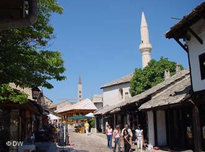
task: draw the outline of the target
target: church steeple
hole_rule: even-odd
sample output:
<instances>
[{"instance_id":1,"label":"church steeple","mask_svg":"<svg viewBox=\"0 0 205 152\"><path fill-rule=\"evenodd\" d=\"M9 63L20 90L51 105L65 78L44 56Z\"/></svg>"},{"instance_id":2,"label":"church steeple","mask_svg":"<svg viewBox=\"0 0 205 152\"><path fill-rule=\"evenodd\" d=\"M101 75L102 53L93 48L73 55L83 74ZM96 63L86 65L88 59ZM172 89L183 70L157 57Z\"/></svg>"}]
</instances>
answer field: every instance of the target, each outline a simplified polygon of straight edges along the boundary
<instances>
[{"instance_id":1,"label":"church steeple","mask_svg":"<svg viewBox=\"0 0 205 152\"><path fill-rule=\"evenodd\" d=\"M139 47L140 50L142 54L142 66L143 68L146 67L151 59L151 54L152 46L149 40L149 34L147 22L145 17L144 12L142 12L141 23L141 29L140 27L141 35L141 43Z\"/></svg>"},{"instance_id":2,"label":"church steeple","mask_svg":"<svg viewBox=\"0 0 205 152\"><path fill-rule=\"evenodd\" d=\"M78 86L78 101L81 101L82 99L82 83L81 76L79 77Z\"/></svg>"}]
</instances>

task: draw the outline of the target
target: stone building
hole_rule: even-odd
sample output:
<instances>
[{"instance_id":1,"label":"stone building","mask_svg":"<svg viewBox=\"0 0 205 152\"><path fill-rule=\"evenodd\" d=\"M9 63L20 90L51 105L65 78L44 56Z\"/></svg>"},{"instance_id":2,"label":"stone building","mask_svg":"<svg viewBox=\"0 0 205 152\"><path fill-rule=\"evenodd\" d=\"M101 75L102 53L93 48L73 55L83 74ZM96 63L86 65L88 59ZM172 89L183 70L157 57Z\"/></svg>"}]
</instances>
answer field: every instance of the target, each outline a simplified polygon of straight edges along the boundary
<instances>
[{"instance_id":1,"label":"stone building","mask_svg":"<svg viewBox=\"0 0 205 152\"><path fill-rule=\"evenodd\" d=\"M96 94L94 95L93 96L92 101L98 110L99 109L103 108L103 96L100 94Z\"/></svg>"},{"instance_id":2,"label":"stone building","mask_svg":"<svg viewBox=\"0 0 205 152\"><path fill-rule=\"evenodd\" d=\"M134 74L130 74L130 75L125 76L119 79L107 84L104 85L100 88L103 90L103 107L107 106L111 106L119 103L123 101L124 101L130 97L131 97L130 92L130 81L133 75Z\"/></svg>"},{"instance_id":3,"label":"stone building","mask_svg":"<svg viewBox=\"0 0 205 152\"><path fill-rule=\"evenodd\" d=\"M192 121L190 123L191 127L186 129L191 133L192 137L192 142L190 141L194 147L193 150L197 152L204 151L205 149L205 119L204 115L205 107L205 70L205 43L204 45L205 39L205 1L198 6L191 12L185 16L166 33L166 38L172 38L186 51L188 55L190 68L191 78L191 88L192 92L190 93L190 97L187 102L191 105L190 108Z\"/></svg>"}]
</instances>

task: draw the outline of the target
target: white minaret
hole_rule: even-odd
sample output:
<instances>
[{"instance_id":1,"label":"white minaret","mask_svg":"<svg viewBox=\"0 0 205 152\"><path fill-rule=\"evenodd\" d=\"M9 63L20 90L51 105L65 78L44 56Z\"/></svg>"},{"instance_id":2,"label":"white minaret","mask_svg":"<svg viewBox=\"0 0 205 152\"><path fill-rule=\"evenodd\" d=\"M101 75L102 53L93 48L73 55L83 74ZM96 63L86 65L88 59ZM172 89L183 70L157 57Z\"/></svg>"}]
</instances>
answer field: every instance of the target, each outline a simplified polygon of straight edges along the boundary
<instances>
[{"instance_id":1,"label":"white minaret","mask_svg":"<svg viewBox=\"0 0 205 152\"><path fill-rule=\"evenodd\" d=\"M149 34L147 22L145 17L144 12L142 12L141 25L141 43L139 47L140 50L142 54L142 66L143 68L148 65L148 63L151 59L151 54L152 46L149 40Z\"/></svg>"},{"instance_id":2,"label":"white minaret","mask_svg":"<svg viewBox=\"0 0 205 152\"><path fill-rule=\"evenodd\" d=\"M78 101L81 101L82 99L82 82L81 77L79 77L78 88Z\"/></svg>"}]
</instances>

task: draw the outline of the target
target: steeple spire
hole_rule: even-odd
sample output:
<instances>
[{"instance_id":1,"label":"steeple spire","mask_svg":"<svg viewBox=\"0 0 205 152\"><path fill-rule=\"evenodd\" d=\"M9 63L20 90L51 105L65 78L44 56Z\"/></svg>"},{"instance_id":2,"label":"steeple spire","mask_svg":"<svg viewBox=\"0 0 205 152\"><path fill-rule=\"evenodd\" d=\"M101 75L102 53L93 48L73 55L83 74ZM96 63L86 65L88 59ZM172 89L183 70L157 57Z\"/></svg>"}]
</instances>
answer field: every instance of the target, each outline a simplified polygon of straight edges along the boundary
<instances>
[{"instance_id":1,"label":"steeple spire","mask_svg":"<svg viewBox=\"0 0 205 152\"><path fill-rule=\"evenodd\" d=\"M145 16L144 12L142 12L141 23L141 29L140 27L141 35L141 43L139 47L140 50L142 54L142 66L143 68L146 67L151 59L151 54L152 46L149 40L149 35L148 26Z\"/></svg>"}]
</instances>

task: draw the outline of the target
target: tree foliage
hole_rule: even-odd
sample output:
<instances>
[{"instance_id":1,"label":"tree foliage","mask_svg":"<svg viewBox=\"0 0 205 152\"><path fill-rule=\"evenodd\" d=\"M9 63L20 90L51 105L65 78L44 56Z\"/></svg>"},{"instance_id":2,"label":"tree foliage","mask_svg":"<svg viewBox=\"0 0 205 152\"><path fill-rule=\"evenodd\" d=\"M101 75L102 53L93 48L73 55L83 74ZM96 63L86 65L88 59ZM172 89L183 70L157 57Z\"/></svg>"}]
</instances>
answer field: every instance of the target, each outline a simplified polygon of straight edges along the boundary
<instances>
[{"instance_id":1,"label":"tree foliage","mask_svg":"<svg viewBox=\"0 0 205 152\"><path fill-rule=\"evenodd\" d=\"M148 65L143 69L136 68L134 74L133 78L131 79L130 86L130 91L132 96L139 94L152 87L163 81L164 81L164 71L169 68L171 76L175 74L176 72L176 63L171 61L170 61L166 58L161 57L159 61L153 60L150 61ZM180 64L181 68L182 70L183 68Z\"/></svg>"},{"instance_id":2,"label":"tree foliage","mask_svg":"<svg viewBox=\"0 0 205 152\"><path fill-rule=\"evenodd\" d=\"M19 86L24 87L29 87L40 86L48 88L53 88L53 86L49 80L54 79L59 81L65 79L64 73L65 69L63 64L64 62L59 51L55 51L47 50L46 48L48 45L50 40L54 38L53 33L54 29L49 23L52 13L62 13L63 9L61 6L59 6L56 0L38 0L38 18L35 24L28 27L19 28L2 31L0 31L0 85L0 101L3 97L5 92L1 90L9 89L7 90L12 95L11 91L8 86L4 85L12 82Z\"/></svg>"},{"instance_id":3,"label":"tree foliage","mask_svg":"<svg viewBox=\"0 0 205 152\"><path fill-rule=\"evenodd\" d=\"M23 103L27 102L28 95L24 93L9 87L9 85L7 84L3 84L1 85L0 86L0 101L2 102L11 101L15 103Z\"/></svg>"}]
</instances>

